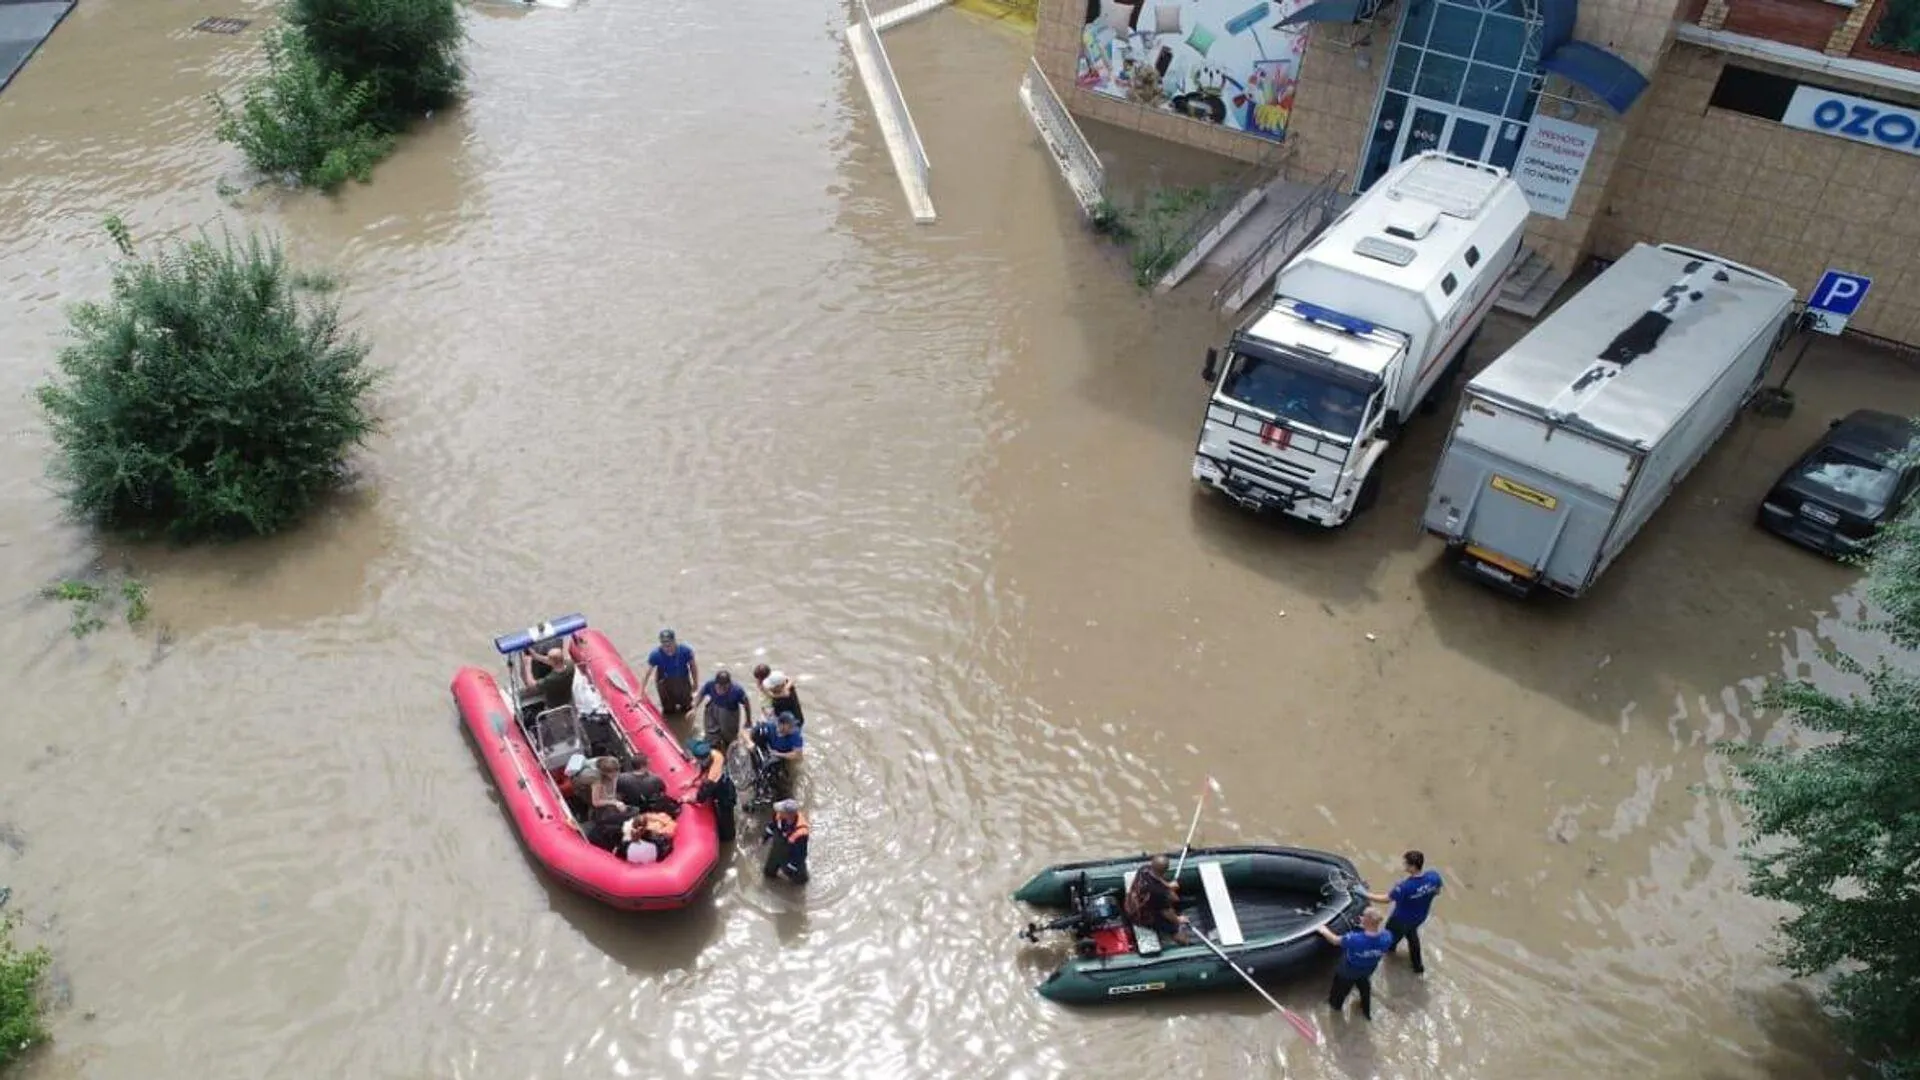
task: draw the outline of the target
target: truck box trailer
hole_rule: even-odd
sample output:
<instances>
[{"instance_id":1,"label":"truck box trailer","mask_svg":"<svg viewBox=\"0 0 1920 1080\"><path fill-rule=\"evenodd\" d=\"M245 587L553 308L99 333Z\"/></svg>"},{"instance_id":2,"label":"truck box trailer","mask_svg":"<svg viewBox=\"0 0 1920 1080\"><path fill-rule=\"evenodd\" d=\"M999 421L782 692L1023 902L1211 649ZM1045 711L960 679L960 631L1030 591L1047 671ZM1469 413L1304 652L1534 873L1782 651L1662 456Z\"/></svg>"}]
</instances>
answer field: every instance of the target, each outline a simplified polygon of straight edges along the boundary
<instances>
[{"instance_id":1,"label":"truck box trailer","mask_svg":"<svg viewBox=\"0 0 1920 1080\"><path fill-rule=\"evenodd\" d=\"M1203 375L1213 387L1192 460L1193 478L1250 509L1274 510L1333 528L1370 505L1379 491L1381 458L1416 408L1442 398L1518 254L1528 213L1525 195L1504 169L1427 150L1397 165L1279 271L1272 300L1232 334L1225 350L1209 349Z\"/></svg>"},{"instance_id":2,"label":"truck box trailer","mask_svg":"<svg viewBox=\"0 0 1920 1080\"><path fill-rule=\"evenodd\" d=\"M1573 597L1587 592L1671 492L1727 430L1758 386L1794 312L1795 290L1780 279L1714 256L1672 245L1638 245L1469 381L1432 482L1422 525L1447 543L1449 557L1482 581L1522 596L1540 586Z\"/></svg>"}]
</instances>

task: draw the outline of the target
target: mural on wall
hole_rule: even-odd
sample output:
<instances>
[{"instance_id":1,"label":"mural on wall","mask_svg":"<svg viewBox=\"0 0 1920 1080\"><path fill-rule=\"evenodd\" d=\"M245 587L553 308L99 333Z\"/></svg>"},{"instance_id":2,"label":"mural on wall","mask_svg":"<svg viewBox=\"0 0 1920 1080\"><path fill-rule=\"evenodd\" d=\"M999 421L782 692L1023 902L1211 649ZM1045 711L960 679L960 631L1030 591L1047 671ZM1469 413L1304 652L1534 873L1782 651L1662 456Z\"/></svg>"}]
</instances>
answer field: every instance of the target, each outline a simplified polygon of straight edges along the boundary
<instances>
[{"instance_id":1,"label":"mural on wall","mask_svg":"<svg viewBox=\"0 0 1920 1080\"><path fill-rule=\"evenodd\" d=\"M1109 96L1165 110L1278 141L1283 139L1293 105L1300 63L1307 41L1306 26L1276 28L1279 22L1306 4L1306 0L1088 0L1076 73L1078 86Z\"/></svg>"}]
</instances>

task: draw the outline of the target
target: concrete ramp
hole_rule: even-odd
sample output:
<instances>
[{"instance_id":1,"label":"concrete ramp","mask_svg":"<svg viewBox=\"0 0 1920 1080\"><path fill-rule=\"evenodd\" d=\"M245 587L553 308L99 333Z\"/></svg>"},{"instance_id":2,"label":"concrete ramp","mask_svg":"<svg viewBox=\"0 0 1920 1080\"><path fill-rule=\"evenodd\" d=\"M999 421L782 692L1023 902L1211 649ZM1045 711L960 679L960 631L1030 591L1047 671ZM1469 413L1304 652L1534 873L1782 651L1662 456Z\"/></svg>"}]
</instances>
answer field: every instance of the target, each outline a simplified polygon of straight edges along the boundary
<instances>
[{"instance_id":1,"label":"concrete ramp","mask_svg":"<svg viewBox=\"0 0 1920 1080\"><path fill-rule=\"evenodd\" d=\"M1282 266L1325 228L1352 199L1339 191L1346 174L1336 169L1312 185L1279 181L1264 202L1270 209L1258 227L1248 221L1212 250L1207 262L1233 267L1213 295L1214 306L1237 313L1272 280Z\"/></svg>"},{"instance_id":2,"label":"concrete ramp","mask_svg":"<svg viewBox=\"0 0 1920 1080\"><path fill-rule=\"evenodd\" d=\"M844 32L885 140L909 208L917 223L931 223L937 219L929 188L930 162L878 33L882 26L890 27L943 5L929 0L919 0L889 12L876 21L865 0L855 0L856 19Z\"/></svg>"},{"instance_id":3,"label":"concrete ramp","mask_svg":"<svg viewBox=\"0 0 1920 1080\"><path fill-rule=\"evenodd\" d=\"M45 40L73 8L75 0L0 0L0 89L4 89Z\"/></svg>"}]
</instances>

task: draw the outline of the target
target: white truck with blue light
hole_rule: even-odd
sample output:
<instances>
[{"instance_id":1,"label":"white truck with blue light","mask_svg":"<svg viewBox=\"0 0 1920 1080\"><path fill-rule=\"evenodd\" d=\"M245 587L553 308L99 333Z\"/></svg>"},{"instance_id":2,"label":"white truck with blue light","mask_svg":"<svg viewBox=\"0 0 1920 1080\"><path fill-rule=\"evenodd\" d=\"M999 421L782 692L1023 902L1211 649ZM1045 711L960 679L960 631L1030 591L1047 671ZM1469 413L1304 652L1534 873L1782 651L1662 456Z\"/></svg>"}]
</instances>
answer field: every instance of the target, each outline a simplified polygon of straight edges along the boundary
<instances>
[{"instance_id":1,"label":"white truck with blue light","mask_svg":"<svg viewBox=\"0 0 1920 1080\"><path fill-rule=\"evenodd\" d=\"M1503 169L1429 150L1404 160L1342 214L1277 274L1273 300L1232 334L1224 350L1208 349L1204 376L1213 387L1193 459L1193 478L1250 509L1274 510L1328 527L1340 526L1373 503L1380 489L1379 462L1417 406L1431 412L1450 384L1519 252L1529 207L1520 188Z\"/></svg>"}]
</instances>

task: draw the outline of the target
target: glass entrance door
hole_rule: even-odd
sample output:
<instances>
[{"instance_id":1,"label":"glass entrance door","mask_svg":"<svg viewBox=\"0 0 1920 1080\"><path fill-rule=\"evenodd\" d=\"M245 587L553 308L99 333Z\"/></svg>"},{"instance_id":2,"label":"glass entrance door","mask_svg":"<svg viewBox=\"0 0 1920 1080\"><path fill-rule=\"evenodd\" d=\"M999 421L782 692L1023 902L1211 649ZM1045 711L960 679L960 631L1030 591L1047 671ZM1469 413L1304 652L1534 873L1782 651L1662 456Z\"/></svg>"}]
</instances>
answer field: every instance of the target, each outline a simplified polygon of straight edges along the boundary
<instances>
[{"instance_id":1,"label":"glass entrance door","mask_svg":"<svg viewBox=\"0 0 1920 1080\"><path fill-rule=\"evenodd\" d=\"M1451 119L1446 113L1419 105L1414 105L1402 136L1400 151L1394 156L1397 162L1422 152L1440 148Z\"/></svg>"},{"instance_id":2,"label":"glass entrance door","mask_svg":"<svg viewBox=\"0 0 1920 1080\"><path fill-rule=\"evenodd\" d=\"M1541 20L1536 4L1527 0L1405 0L1372 126L1372 133L1362 159L1358 189L1365 190L1409 154L1432 148L1510 169L1533 113L1538 93Z\"/></svg>"},{"instance_id":3,"label":"glass entrance door","mask_svg":"<svg viewBox=\"0 0 1920 1080\"><path fill-rule=\"evenodd\" d=\"M1501 124L1499 118L1480 116L1414 99L1392 160L1398 162L1426 150L1442 149L1455 156L1478 161L1488 161L1495 150L1492 135Z\"/></svg>"}]
</instances>

